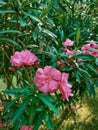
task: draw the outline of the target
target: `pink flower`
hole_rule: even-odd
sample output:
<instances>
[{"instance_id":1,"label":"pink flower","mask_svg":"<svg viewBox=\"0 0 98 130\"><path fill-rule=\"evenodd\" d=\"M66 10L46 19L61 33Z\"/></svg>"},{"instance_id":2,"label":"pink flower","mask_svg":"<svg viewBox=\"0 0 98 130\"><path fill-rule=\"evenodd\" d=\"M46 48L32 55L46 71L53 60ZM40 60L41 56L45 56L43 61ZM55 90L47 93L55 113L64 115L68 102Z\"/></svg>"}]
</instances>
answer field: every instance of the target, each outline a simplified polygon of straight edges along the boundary
<instances>
[{"instance_id":1,"label":"pink flower","mask_svg":"<svg viewBox=\"0 0 98 130\"><path fill-rule=\"evenodd\" d=\"M71 46L75 45L74 44L74 42L69 39L66 39L66 41L62 43L64 47L64 50L63 50L67 55L72 56L73 56L74 52L74 49L73 51Z\"/></svg>"},{"instance_id":2,"label":"pink flower","mask_svg":"<svg viewBox=\"0 0 98 130\"><path fill-rule=\"evenodd\" d=\"M90 42L90 46L93 48L98 48L98 44L94 43L96 42L92 40Z\"/></svg>"},{"instance_id":3,"label":"pink flower","mask_svg":"<svg viewBox=\"0 0 98 130\"><path fill-rule=\"evenodd\" d=\"M66 54L70 56L72 56L74 54L74 50L70 50L66 49Z\"/></svg>"},{"instance_id":4,"label":"pink flower","mask_svg":"<svg viewBox=\"0 0 98 130\"><path fill-rule=\"evenodd\" d=\"M28 127L30 126L23 126L19 129L22 130L33 130L33 126Z\"/></svg>"},{"instance_id":5,"label":"pink flower","mask_svg":"<svg viewBox=\"0 0 98 130\"><path fill-rule=\"evenodd\" d=\"M40 68L39 67L34 78L34 82L35 84L41 92L46 93L51 93L55 92L58 88L60 79L61 79L61 72L60 71L56 69L51 67L52 66L45 66L44 69Z\"/></svg>"},{"instance_id":6,"label":"pink flower","mask_svg":"<svg viewBox=\"0 0 98 130\"><path fill-rule=\"evenodd\" d=\"M87 54L89 53L90 44L86 44L82 47L81 51L82 49L82 53Z\"/></svg>"},{"instance_id":7,"label":"pink flower","mask_svg":"<svg viewBox=\"0 0 98 130\"><path fill-rule=\"evenodd\" d=\"M65 73L62 73L62 75L59 89L62 94L62 99L67 99L65 100L69 101L69 96L73 96L72 92L71 94L71 89L72 85L68 83L68 80L69 74Z\"/></svg>"},{"instance_id":8,"label":"pink flower","mask_svg":"<svg viewBox=\"0 0 98 130\"><path fill-rule=\"evenodd\" d=\"M81 49L83 54L87 54L95 57L98 57L98 44L97 44L92 40L91 39L90 43L86 44L81 48L83 49Z\"/></svg>"},{"instance_id":9,"label":"pink flower","mask_svg":"<svg viewBox=\"0 0 98 130\"><path fill-rule=\"evenodd\" d=\"M26 51L16 52L15 53L12 57L11 55L10 61L13 65L14 66L18 68L20 68L22 66L26 66L33 65L37 60L37 56L32 53L28 50L24 50Z\"/></svg>"},{"instance_id":10,"label":"pink flower","mask_svg":"<svg viewBox=\"0 0 98 130\"><path fill-rule=\"evenodd\" d=\"M74 42L69 39L66 39L66 41L62 43L64 47L71 46L75 45L74 44Z\"/></svg>"}]
</instances>

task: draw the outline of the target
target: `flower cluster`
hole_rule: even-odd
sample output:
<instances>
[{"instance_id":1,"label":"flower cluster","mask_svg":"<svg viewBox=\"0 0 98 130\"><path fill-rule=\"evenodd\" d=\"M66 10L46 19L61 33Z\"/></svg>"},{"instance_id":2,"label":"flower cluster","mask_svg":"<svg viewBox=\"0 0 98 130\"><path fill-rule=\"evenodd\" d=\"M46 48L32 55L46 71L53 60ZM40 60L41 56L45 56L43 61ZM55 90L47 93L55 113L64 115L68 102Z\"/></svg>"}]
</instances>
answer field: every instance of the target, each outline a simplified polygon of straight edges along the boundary
<instances>
[{"instance_id":1,"label":"flower cluster","mask_svg":"<svg viewBox=\"0 0 98 130\"><path fill-rule=\"evenodd\" d=\"M97 44L92 40L91 39L90 43L86 44L81 48L83 49L81 49L83 54L87 54L95 57L98 57L98 44Z\"/></svg>"},{"instance_id":2,"label":"flower cluster","mask_svg":"<svg viewBox=\"0 0 98 130\"><path fill-rule=\"evenodd\" d=\"M36 86L37 86L40 91L46 94L48 93L52 93L59 89L60 93L61 91L62 97L62 98L67 100L67 101L69 100L69 96L73 96L72 92L71 94L71 87L73 86L68 83L68 79L69 75L66 73L62 73L58 70L54 68L53 68L50 66L45 66L44 69L40 68L39 67L34 78L34 82Z\"/></svg>"},{"instance_id":3,"label":"flower cluster","mask_svg":"<svg viewBox=\"0 0 98 130\"><path fill-rule=\"evenodd\" d=\"M72 50L72 46L74 45L74 42L69 39L65 39L67 40L61 44L64 46L64 51L68 56L69 54L69 56L74 54L74 50Z\"/></svg>"}]
</instances>

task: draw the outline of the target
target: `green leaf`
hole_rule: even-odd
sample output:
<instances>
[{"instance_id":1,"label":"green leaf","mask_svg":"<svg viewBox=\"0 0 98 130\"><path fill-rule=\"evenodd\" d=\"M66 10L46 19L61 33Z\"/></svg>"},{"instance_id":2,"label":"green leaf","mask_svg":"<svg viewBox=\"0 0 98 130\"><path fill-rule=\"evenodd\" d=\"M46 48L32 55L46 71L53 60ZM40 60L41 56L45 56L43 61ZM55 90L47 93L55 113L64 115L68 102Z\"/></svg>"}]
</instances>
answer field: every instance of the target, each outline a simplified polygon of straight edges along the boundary
<instances>
[{"instance_id":1,"label":"green leaf","mask_svg":"<svg viewBox=\"0 0 98 130\"><path fill-rule=\"evenodd\" d=\"M0 14L9 13L15 13L15 11L13 10L0 10Z\"/></svg>"},{"instance_id":2,"label":"green leaf","mask_svg":"<svg viewBox=\"0 0 98 130\"><path fill-rule=\"evenodd\" d=\"M12 117L11 124L16 122L21 116L25 109L30 99L28 97L20 106L16 111L13 118Z\"/></svg>"},{"instance_id":3,"label":"green leaf","mask_svg":"<svg viewBox=\"0 0 98 130\"><path fill-rule=\"evenodd\" d=\"M52 118L51 115L50 115L46 113L45 115L45 119L47 127L49 130L54 130L54 127L52 121L51 122Z\"/></svg>"},{"instance_id":4,"label":"green leaf","mask_svg":"<svg viewBox=\"0 0 98 130\"><path fill-rule=\"evenodd\" d=\"M20 1L21 0L17 0L17 2L20 8L21 8L22 4Z\"/></svg>"},{"instance_id":5,"label":"green leaf","mask_svg":"<svg viewBox=\"0 0 98 130\"><path fill-rule=\"evenodd\" d=\"M80 72L81 73L87 75L88 77L92 77L91 76L88 72L89 71L79 68L78 68Z\"/></svg>"},{"instance_id":6,"label":"green leaf","mask_svg":"<svg viewBox=\"0 0 98 130\"><path fill-rule=\"evenodd\" d=\"M19 17L19 22L22 27L25 27L26 26L26 22L24 18L23 17Z\"/></svg>"},{"instance_id":7,"label":"green leaf","mask_svg":"<svg viewBox=\"0 0 98 130\"><path fill-rule=\"evenodd\" d=\"M8 111L15 103L17 100L17 99L13 100L8 103L4 105L6 105L4 112L4 113Z\"/></svg>"},{"instance_id":8,"label":"green leaf","mask_svg":"<svg viewBox=\"0 0 98 130\"><path fill-rule=\"evenodd\" d=\"M89 65L86 65L91 71L98 75L98 73L91 64L87 64Z\"/></svg>"},{"instance_id":9,"label":"green leaf","mask_svg":"<svg viewBox=\"0 0 98 130\"><path fill-rule=\"evenodd\" d=\"M47 6L43 11L40 17L42 18L43 17L47 14L49 10L53 7L55 0L50 0L50 1L47 5Z\"/></svg>"},{"instance_id":10,"label":"green leaf","mask_svg":"<svg viewBox=\"0 0 98 130\"><path fill-rule=\"evenodd\" d=\"M98 58L96 58L95 62L98 67Z\"/></svg>"},{"instance_id":11,"label":"green leaf","mask_svg":"<svg viewBox=\"0 0 98 130\"><path fill-rule=\"evenodd\" d=\"M80 84L81 83L80 76L79 72L77 71L74 72L74 73L76 77L76 82L77 80Z\"/></svg>"},{"instance_id":12,"label":"green leaf","mask_svg":"<svg viewBox=\"0 0 98 130\"><path fill-rule=\"evenodd\" d=\"M42 123L43 118L44 120L44 113L40 113L42 114L39 114L39 116L34 126L33 130L38 130L39 127Z\"/></svg>"},{"instance_id":13,"label":"green leaf","mask_svg":"<svg viewBox=\"0 0 98 130\"><path fill-rule=\"evenodd\" d=\"M80 59L82 59L86 61L90 61L96 59L92 56L83 54L78 54L80 55L76 55L75 58Z\"/></svg>"},{"instance_id":14,"label":"green leaf","mask_svg":"<svg viewBox=\"0 0 98 130\"><path fill-rule=\"evenodd\" d=\"M0 34L11 33L19 33L20 34L22 32L15 30L2 30L1 29Z\"/></svg>"},{"instance_id":15,"label":"green leaf","mask_svg":"<svg viewBox=\"0 0 98 130\"><path fill-rule=\"evenodd\" d=\"M80 36L80 28L77 28L76 35L76 46L78 47Z\"/></svg>"},{"instance_id":16,"label":"green leaf","mask_svg":"<svg viewBox=\"0 0 98 130\"><path fill-rule=\"evenodd\" d=\"M57 36L53 33L50 31L46 29L42 28L41 30L44 34L45 33L54 38L57 38Z\"/></svg>"},{"instance_id":17,"label":"green leaf","mask_svg":"<svg viewBox=\"0 0 98 130\"><path fill-rule=\"evenodd\" d=\"M35 114L36 104L33 102L32 101L29 111L29 112L28 116L29 114L28 118L28 122L29 126L32 125L33 120L34 122ZM36 103L38 103L37 101Z\"/></svg>"},{"instance_id":18,"label":"green leaf","mask_svg":"<svg viewBox=\"0 0 98 130\"><path fill-rule=\"evenodd\" d=\"M54 113L58 115L58 111L56 107L52 104L50 100L47 96L48 95L43 94L39 93L41 94L38 94L38 96L44 104L48 106Z\"/></svg>"},{"instance_id":19,"label":"green leaf","mask_svg":"<svg viewBox=\"0 0 98 130\"><path fill-rule=\"evenodd\" d=\"M13 88L8 90L4 90L3 92L9 95L13 95L17 97L25 95L31 95L32 93L31 89L30 91L26 86L23 90L23 88ZM36 101L38 99L36 97L32 97L34 98L32 99Z\"/></svg>"},{"instance_id":20,"label":"green leaf","mask_svg":"<svg viewBox=\"0 0 98 130\"><path fill-rule=\"evenodd\" d=\"M2 0L0 0L0 7L1 7L6 4L8 4Z\"/></svg>"},{"instance_id":21,"label":"green leaf","mask_svg":"<svg viewBox=\"0 0 98 130\"><path fill-rule=\"evenodd\" d=\"M3 37L2 38L0 37L1 42L2 41L5 41L10 43L15 46L19 47L19 44L13 40L9 38Z\"/></svg>"},{"instance_id":22,"label":"green leaf","mask_svg":"<svg viewBox=\"0 0 98 130\"><path fill-rule=\"evenodd\" d=\"M41 24L42 25L43 25L42 21L38 18L26 12L23 12L25 16L27 16L31 18L33 20Z\"/></svg>"}]
</instances>

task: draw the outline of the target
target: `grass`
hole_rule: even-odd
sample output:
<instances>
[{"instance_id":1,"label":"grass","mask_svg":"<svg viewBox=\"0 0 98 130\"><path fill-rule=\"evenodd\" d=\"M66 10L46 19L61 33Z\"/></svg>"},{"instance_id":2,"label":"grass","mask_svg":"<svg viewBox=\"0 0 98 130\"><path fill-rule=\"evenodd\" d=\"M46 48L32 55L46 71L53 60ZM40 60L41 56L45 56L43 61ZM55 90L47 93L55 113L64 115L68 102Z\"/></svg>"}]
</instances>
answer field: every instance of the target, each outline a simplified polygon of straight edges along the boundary
<instances>
[{"instance_id":1,"label":"grass","mask_svg":"<svg viewBox=\"0 0 98 130\"><path fill-rule=\"evenodd\" d=\"M73 117L69 117L66 121L65 119L60 127L61 130L97 130L98 128L98 87L96 87L96 95L95 99L91 97L87 98L84 97L82 101L82 103L79 103L76 105L75 112L76 115ZM0 91L4 90L6 88L6 84L2 81L4 80L0 80Z\"/></svg>"},{"instance_id":2,"label":"grass","mask_svg":"<svg viewBox=\"0 0 98 130\"><path fill-rule=\"evenodd\" d=\"M91 97L87 98L84 97L82 101L81 105L78 105L78 103L75 111L76 115L75 117L71 117L67 120L64 121L61 127L61 130L98 130L98 86L96 89L96 97L94 98Z\"/></svg>"}]
</instances>

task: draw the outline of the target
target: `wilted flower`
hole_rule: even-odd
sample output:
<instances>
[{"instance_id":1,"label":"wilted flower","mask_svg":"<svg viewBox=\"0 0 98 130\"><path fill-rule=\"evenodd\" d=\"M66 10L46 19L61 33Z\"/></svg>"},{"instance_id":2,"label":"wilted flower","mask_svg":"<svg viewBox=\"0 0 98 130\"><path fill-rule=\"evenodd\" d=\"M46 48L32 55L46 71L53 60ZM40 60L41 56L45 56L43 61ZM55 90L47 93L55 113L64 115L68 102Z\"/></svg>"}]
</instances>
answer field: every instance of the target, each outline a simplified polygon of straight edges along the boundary
<instances>
[{"instance_id":1,"label":"wilted flower","mask_svg":"<svg viewBox=\"0 0 98 130\"><path fill-rule=\"evenodd\" d=\"M57 63L56 63L59 68L60 66L60 70L64 70L63 69L65 66L64 60L58 60Z\"/></svg>"},{"instance_id":2,"label":"wilted flower","mask_svg":"<svg viewBox=\"0 0 98 130\"><path fill-rule=\"evenodd\" d=\"M0 128L1 128L7 125L8 124L6 124L2 122L0 122Z\"/></svg>"},{"instance_id":3,"label":"wilted flower","mask_svg":"<svg viewBox=\"0 0 98 130\"><path fill-rule=\"evenodd\" d=\"M26 51L16 52L15 53L12 57L11 55L10 61L12 64L14 66L18 68L22 67L20 66L25 66L34 65L34 64L37 60L37 56L29 51L30 50L24 50Z\"/></svg>"},{"instance_id":4,"label":"wilted flower","mask_svg":"<svg viewBox=\"0 0 98 130\"><path fill-rule=\"evenodd\" d=\"M60 71L56 69L51 67L52 66L45 66L44 69L40 68L39 67L34 78L34 82L35 84L41 92L46 93L51 93L55 92L58 88L60 79L61 79L61 72Z\"/></svg>"},{"instance_id":5,"label":"wilted flower","mask_svg":"<svg viewBox=\"0 0 98 130\"><path fill-rule=\"evenodd\" d=\"M69 74L65 73L62 73L62 75L60 83L59 89L62 94L62 99L67 99L65 100L69 101L69 96L73 96L72 92L71 94L71 89L72 85L68 83L68 80Z\"/></svg>"}]
</instances>

